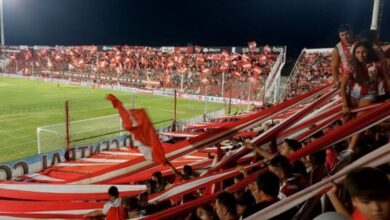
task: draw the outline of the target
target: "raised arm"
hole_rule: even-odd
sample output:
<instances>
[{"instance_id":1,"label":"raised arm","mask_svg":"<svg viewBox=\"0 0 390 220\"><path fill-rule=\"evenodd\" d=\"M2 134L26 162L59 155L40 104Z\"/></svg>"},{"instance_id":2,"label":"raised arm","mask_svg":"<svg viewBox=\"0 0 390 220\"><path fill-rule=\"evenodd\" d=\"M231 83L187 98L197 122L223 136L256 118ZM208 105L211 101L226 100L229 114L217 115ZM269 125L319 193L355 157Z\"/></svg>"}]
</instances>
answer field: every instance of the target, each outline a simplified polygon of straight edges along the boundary
<instances>
[{"instance_id":1,"label":"raised arm","mask_svg":"<svg viewBox=\"0 0 390 220\"><path fill-rule=\"evenodd\" d=\"M340 62L340 57L337 48L334 48L332 52L332 57L331 66L332 74L335 85L339 86L339 78L340 74L339 70Z\"/></svg>"}]
</instances>

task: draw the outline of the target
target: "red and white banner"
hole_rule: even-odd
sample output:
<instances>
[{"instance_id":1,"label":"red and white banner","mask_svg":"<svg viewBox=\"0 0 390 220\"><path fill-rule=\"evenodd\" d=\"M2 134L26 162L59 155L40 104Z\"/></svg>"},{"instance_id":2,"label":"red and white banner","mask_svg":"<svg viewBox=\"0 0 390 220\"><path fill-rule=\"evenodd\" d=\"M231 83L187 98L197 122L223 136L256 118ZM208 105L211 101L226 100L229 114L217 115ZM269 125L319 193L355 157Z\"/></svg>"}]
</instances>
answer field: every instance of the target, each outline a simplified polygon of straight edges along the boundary
<instances>
[{"instance_id":1,"label":"red and white banner","mask_svg":"<svg viewBox=\"0 0 390 220\"><path fill-rule=\"evenodd\" d=\"M123 128L131 133L133 137L134 141L136 145L143 154L145 159L154 161L164 165L166 164L165 154L162 148L161 144L153 126L148 117L144 109L131 109L127 111L123 106L122 102L113 95L109 94L106 98L112 102L114 108L117 108L122 120L122 124Z\"/></svg>"}]
</instances>

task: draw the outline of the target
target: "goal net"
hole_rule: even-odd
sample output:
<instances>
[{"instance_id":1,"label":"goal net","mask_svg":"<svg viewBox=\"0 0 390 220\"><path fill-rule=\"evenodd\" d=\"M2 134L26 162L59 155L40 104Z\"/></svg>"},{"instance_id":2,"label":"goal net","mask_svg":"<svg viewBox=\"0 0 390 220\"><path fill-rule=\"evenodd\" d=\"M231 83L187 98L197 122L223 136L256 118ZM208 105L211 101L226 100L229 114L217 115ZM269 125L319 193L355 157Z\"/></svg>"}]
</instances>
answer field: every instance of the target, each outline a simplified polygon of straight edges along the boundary
<instances>
[{"instance_id":1,"label":"goal net","mask_svg":"<svg viewBox=\"0 0 390 220\"><path fill-rule=\"evenodd\" d=\"M103 140L115 138L121 135L123 131L122 130L120 115L116 114L115 115L111 115L75 121L71 121L69 124L69 136L70 146L75 146L86 145L99 142ZM45 153L56 150L65 148L66 144L66 123L60 123L58 124L50 125L37 128L37 139L38 153Z\"/></svg>"}]
</instances>

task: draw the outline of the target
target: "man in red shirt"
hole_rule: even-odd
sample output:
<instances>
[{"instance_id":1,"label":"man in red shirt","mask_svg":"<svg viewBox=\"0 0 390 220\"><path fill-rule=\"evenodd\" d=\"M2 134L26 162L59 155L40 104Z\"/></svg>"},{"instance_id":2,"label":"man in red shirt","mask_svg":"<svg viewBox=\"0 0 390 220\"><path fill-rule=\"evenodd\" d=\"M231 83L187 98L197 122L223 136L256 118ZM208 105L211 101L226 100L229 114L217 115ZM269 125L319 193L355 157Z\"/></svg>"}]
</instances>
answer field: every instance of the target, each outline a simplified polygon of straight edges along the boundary
<instances>
[{"instance_id":1,"label":"man in red shirt","mask_svg":"<svg viewBox=\"0 0 390 220\"><path fill-rule=\"evenodd\" d=\"M106 218L104 219L109 220L123 220L127 219L127 213L126 211L122 206L121 198L119 198L119 192L117 187L113 186L111 186L108 191L109 201L104 204L103 209L96 210L91 212L86 215L86 217L91 217L96 219L96 217L101 217L105 216Z\"/></svg>"}]
</instances>

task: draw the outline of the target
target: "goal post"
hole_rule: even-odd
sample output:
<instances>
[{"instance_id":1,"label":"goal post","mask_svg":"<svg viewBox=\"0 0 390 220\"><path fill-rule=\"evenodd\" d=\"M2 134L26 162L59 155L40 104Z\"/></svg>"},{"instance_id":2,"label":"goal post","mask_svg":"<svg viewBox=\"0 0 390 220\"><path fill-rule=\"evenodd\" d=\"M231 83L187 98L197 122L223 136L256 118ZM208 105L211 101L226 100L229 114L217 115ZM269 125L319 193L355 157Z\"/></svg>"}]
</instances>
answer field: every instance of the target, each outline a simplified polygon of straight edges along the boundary
<instances>
[{"instance_id":1,"label":"goal post","mask_svg":"<svg viewBox=\"0 0 390 220\"><path fill-rule=\"evenodd\" d=\"M123 134L120 116L117 114L110 115L75 121L61 123L40 127L37 128L37 148L38 154L66 148L69 140L69 147L91 144L104 140L118 137Z\"/></svg>"}]
</instances>

